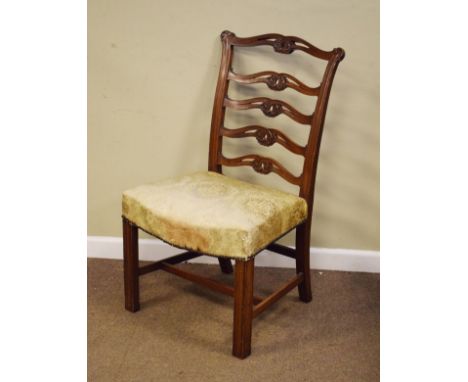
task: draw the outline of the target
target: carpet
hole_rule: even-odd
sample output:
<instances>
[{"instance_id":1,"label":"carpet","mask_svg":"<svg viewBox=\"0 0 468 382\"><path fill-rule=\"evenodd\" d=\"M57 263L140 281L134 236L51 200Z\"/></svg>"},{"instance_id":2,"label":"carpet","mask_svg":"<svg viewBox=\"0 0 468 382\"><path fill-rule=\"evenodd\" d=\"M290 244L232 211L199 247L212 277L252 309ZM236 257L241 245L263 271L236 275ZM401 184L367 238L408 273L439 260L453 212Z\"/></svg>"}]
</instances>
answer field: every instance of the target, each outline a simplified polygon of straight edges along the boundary
<instances>
[{"instance_id":1,"label":"carpet","mask_svg":"<svg viewBox=\"0 0 468 382\"><path fill-rule=\"evenodd\" d=\"M136 313L125 312L123 304L123 262L118 260L88 259L88 381L146 381L337 381L379 381L379 290L380 278L379 274L323 271L312 271L313 302L307 304L300 302L296 288L253 321L252 354L243 361L231 356L233 301L231 297L219 294L160 270L140 277L140 292L141 310ZM255 295L267 296L295 274L294 269L257 267L255 273ZM234 276L222 274L216 265L180 264L183 269L232 284Z\"/></svg>"}]
</instances>

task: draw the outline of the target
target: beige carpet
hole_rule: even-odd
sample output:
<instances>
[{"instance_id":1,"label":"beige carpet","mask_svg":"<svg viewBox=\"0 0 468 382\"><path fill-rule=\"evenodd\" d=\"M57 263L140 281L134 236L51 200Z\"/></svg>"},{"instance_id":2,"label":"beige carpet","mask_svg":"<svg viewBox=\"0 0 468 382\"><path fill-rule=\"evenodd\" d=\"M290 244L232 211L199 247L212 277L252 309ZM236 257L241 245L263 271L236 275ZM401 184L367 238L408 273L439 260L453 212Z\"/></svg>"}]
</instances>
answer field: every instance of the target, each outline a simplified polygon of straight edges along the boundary
<instances>
[{"instance_id":1,"label":"beige carpet","mask_svg":"<svg viewBox=\"0 0 468 382\"><path fill-rule=\"evenodd\" d=\"M379 274L337 272L312 272L314 300L307 305L299 301L295 289L254 320L251 356L242 361L231 356L232 316L232 299L161 271L140 277L141 299L141 310L133 314L123 309L122 261L88 259L88 381L324 381L379 381ZM293 269L255 268L255 293L260 296L268 295L295 273ZM217 266L184 264L180 266L188 270L231 283L232 275L222 275Z\"/></svg>"}]
</instances>

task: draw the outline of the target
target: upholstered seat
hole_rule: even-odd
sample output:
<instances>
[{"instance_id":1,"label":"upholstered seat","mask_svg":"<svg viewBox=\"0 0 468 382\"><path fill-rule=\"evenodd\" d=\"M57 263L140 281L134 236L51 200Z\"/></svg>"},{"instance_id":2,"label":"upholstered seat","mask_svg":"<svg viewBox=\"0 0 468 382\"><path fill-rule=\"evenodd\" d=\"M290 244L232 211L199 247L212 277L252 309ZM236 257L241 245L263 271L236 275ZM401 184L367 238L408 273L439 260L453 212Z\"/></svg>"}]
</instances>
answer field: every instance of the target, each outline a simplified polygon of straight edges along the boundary
<instances>
[{"instance_id":1,"label":"upholstered seat","mask_svg":"<svg viewBox=\"0 0 468 382\"><path fill-rule=\"evenodd\" d=\"M307 218L307 204L305 200L297 196L262 186L241 181L213 172L204 171L137 187L123 193L123 215L139 227L173 245L212 255L247 260L280 236L299 224Z\"/></svg>"}]
</instances>

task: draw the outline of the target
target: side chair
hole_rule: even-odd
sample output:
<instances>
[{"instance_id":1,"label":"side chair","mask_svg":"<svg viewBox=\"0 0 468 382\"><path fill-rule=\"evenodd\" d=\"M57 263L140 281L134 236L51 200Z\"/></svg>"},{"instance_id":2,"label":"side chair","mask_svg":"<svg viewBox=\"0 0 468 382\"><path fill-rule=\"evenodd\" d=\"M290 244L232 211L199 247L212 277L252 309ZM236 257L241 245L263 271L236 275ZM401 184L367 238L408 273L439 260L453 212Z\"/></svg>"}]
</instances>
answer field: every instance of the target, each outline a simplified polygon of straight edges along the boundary
<instances>
[{"instance_id":1,"label":"side chair","mask_svg":"<svg viewBox=\"0 0 468 382\"><path fill-rule=\"evenodd\" d=\"M307 303L312 300L309 254L315 180L320 144L328 101L335 73L345 54L342 48L324 51L297 37L278 34L265 34L241 39L228 30L221 33L222 56L213 109L209 147L209 159L208 170L140 186L124 192L122 201L125 307L130 313L140 310L139 293L139 277L156 270L163 270L234 298L233 333L232 355L242 359L251 354L252 320L297 286L300 301ZM289 54L300 51L324 61L326 65L321 82L316 88L308 86L290 74L271 71L264 71L252 74L240 74L233 71L232 64L235 47L252 47L270 45L278 54ZM253 285L255 256L264 248L296 260L296 275L268 297L261 298L254 295ZM279 130L252 124L241 128L227 128L224 124L226 107L236 110L259 109L267 118L284 114L296 122L310 127L307 145L301 146ZM222 148L223 137L236 138L254 137L260 145L271 146L276 143L304 159L302 174L296 177L275 159L253 154L232 158L224 157ZM228 88L231 81L246 84L263 84L272 90L279 91L289 88L308 96L317 97L314 112L310 115L303 114L284 101L265 97L237 100L228 97ZM263 174L275 173L287 181L299 187L298 196L271 188L241 181L222 174L222 166L250 166L257 172ZM138 229L148 233L171 245L188 251L148 265L140 266L138 256ZM234 286L185 271L174 265L204 255L217 257L222 273L233 273L231 260L235 261ZM297 230L294 249L274 242L293 229Z\"/></svg>"}]
</instances>

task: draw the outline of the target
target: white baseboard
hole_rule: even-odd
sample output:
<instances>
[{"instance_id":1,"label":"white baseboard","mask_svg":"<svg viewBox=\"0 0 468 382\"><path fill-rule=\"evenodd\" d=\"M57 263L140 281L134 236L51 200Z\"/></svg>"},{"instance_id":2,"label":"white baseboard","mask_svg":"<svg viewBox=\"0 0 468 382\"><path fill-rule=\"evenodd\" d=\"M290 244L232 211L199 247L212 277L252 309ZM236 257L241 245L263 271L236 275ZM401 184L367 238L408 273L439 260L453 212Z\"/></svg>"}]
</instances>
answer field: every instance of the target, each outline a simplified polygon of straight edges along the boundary
<instances>
[{"instance_id":1,"label":"white baseboard","mask_svg":"<svg viewBox=\"0 0 468 382\"><path fill-rule=\"evenodd\" d=\"M310 248L311 260L311 269L361 272L380 273L380 251L345 249L314 248ZM122 241L121 237L88 236L87 250L89 258L123 259ZM170 246L159 240L155 239L139 239L139 260L157 261L184 251ZM255 266L295 268L295 260L287 257L265 250L256 257L255 262ZM216 258L208 256L204 256L189 261L194 263L217 264L218 262Z\"/></svg>"}]
</instances>

